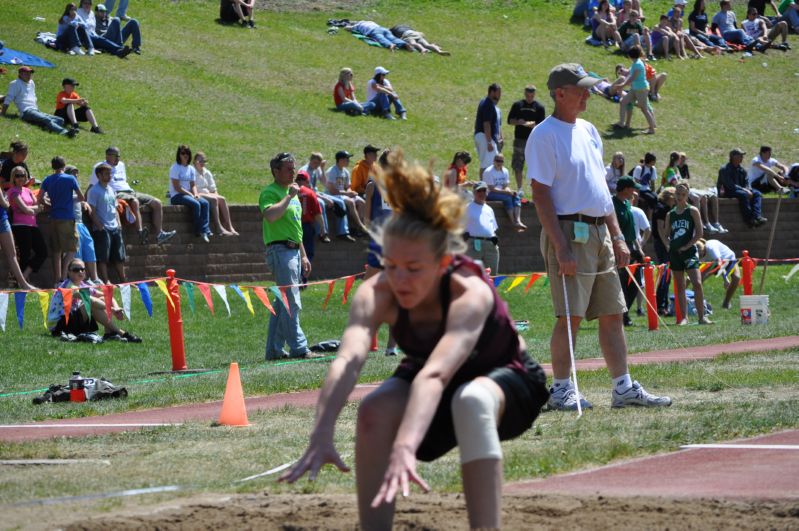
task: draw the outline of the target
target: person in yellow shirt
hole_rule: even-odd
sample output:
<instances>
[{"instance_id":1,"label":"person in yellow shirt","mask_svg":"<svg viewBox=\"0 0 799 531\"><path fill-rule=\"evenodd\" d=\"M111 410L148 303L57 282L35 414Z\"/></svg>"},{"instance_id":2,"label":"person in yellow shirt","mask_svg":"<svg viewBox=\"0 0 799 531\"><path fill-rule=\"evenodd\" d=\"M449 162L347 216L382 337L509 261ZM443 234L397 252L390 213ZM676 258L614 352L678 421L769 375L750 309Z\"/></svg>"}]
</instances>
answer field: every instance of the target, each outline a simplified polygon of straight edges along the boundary
<instances>
[{"instance_id":1,"label":"person in yellow shirt","mask_svg":"<svg viewBox=\"0 0 799 531\"><path fill-rule=\"evenodd\" d=\"M350 189L363 198L366 189L366 185L370 178L375 178L374 166L377 159L377 155L379 148L369 144L363 148L364 157L355 166L352 171Z\"/></svg>"}]
</instances>

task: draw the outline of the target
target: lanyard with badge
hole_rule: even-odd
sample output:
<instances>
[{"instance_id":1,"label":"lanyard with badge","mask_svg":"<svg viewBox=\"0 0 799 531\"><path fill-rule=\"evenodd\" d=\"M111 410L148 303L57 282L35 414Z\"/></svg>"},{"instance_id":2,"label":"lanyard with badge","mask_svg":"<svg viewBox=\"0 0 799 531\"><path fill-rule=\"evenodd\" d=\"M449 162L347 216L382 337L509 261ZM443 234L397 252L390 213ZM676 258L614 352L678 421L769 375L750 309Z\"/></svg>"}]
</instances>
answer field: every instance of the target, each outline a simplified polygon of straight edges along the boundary
<instances>
[{"instance_id":1,"label":"lanyard with badge","mask_svg":"<svg viewBox=\"0 0 799 531\"><path fill-rule=\"evenodd\" d=\"M589 236L589 226L586 222L576 221L573 224L573 236L572 241L575 243L584 244L588 242Z\"/></svg>"}]
</instances>

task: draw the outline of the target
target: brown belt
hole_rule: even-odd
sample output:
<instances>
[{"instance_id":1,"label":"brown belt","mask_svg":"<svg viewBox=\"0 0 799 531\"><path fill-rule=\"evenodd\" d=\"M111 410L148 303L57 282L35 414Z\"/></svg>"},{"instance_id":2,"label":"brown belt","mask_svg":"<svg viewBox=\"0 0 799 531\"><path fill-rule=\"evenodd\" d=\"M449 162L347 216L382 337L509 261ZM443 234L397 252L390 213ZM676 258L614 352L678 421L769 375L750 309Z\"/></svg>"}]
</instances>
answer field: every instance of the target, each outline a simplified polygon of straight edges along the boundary
<instances>
[{"instance_id":1,"label":"brown belt","mask_svg":"<svg viewBox=\"0 0 799 531\"><path fill-rule=\"evenodd\" d=\"M595 217L583 215L578 213L579 214L563 215L558 215L558 220L565 220L583 222L588 224L597 225L601 225L605 224L605 217Z\"/></svg>"}]
</instances>

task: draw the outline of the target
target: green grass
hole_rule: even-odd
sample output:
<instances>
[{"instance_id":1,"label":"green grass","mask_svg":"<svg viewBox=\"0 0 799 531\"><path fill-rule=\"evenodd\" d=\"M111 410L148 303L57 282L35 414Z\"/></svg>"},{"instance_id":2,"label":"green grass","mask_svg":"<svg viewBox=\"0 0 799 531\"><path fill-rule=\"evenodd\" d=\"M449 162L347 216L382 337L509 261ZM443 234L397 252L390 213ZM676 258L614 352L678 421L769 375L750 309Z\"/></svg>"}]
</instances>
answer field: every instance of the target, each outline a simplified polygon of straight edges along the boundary
<instances>
[{"instance_id":1,"label":"green grass","mask_svg":"<svg viewBox=\"0 0 799 531\"><path fill-rule=\"evenodd\" d=\"M63 5L43 0L1 3L0 8L5 46L35 53L56 63L56 69L39 69L35 75L41 109L49 110L64 76L77 77L81 95L90 99L107 136L85 134L73 141L49 135L17 120L2 120L1 144L18 135L31 145L30 165L37 178L48 174L50 157L59 153L80 167L85 178L108 144L117 144L139 189L161 197L166 189L168 170L179 142L206 151L223 193L236 203L254 203L262 186L269 181L267 163L272 154L289 149L302 158L319 149L330 159L336 150L347 149L358 155L366 142L381 146L400 145L417 160L435 160L434 169L440 174L457 149L473 150L472 129L476 105L492 81L505 87L501 107L505 113L529 82L538 85L541 100L551 112L552 104L545 90L547 72L557 63L576 60L595 72L610 75L616 62L628 63L627 59L584 44L585 31L569 22L572 1L380 1L345 4L344 11L323 3L323 10L262 12L257 32L214 24L219 9L217 0L169 1L139 0L134 7L144 31L144 54L122 62L110 56L72 57L45 49L32 41L35 31L53 31ZM584 115L606 134L606 157L618 150L625 151L630 165L651 150L663 161L671 150L686 150L699 183L710 184L732 145L752 153L761 143L773 145L775 156L788 163L799 158L794 133L799 106L795 97L797 50L786 53L775 51L740 62L738 54L698 61L657 62L656 68L669 74L662 103L657 104L658 135L616 138L608 127L617 118L618 106L595 98ZM377 64L391 69L391 79L409 110L409 122L355 119L330 111L332 87L342 66L353 67L358 95L364 98L366 81ZM451 58L386 51L366 46L344 32L328 37L325 24L329 17L370 18L388 26L404 20L454 52ZM645 6L650 20L670 3L660 0ZM739 20L743 20L744 3L735 2ZM644 127L641 113L635 115L633 126ZM505 126L505 137L512 138L512 128ZM37 15L48 21L32 21Z\"/></svg>"},{"instance_id":2,"label":"green grass","mask_svg":"<svg viewBox=\"0 0 799 531\"><path fill-rule=\"evenodd\" d=\"M48 336L42 324L42 316L36 299L27 301L25 329L18 328L12 303L8 313L7 330L0 337L4 347L0 362L0 418L14 422L89 415L219 399L223 396L228 364L234 360L240 363L245 393L249 396L278 392L319 388L327 369L328 361L282 362L263 363L263 355L268 317L266 310L258 304L253 317L238 297L228 289L232 316L228 317L220 300L214 294L216 314L213 318L199 296L196 301L196 313L192 314L184 300L184 335L188 367L212 369L208 374L177 376L150 374L172 369L164 297L153 287L154 317L149 319L141 302L135 298L132 303L132 320L126 327L145 339L141 345L112 343L97 345L63 343ZM626 329L630 353L681 347L690 351L692 346L765 337L776 337L799 333L799 323L789 316L795 315L797 276L788 284L780 277L788 272L789 266L769 267L766 285L772 316L768 325L741 326L737 309L715 312L713 326L666 327L656 332L647 331L644 317L635 317L638 326ZM521 286L503 295L514 318L530 320L530 329L522 333L532 355L542 362L550 362L549 340L553 323L550 290L542 278L526 295ZM44 388L53 383L65 383L74 369L86 376L103 376L128 388L131 394L127 400L79 404L54 404L32 405L30 391ZM348 307L341 306L342 282L338 284L327 310L321 309L327 286L311 287L303 293L302 324L310 343L339 338L346 323ZM380 351L371 356L362 373L361 382L374 382L388 377L396 366L397 358L387 358ZM600 357L596 322L584 323L580 333L576 353L578 358ZM721 280L713 277L705 285L709 301L718 309L723 295ZM635 367L631 370L636 378L640 369ZM385 336L381 334L380 344L385 346Z\"/></svg>"},{"instance_id":3,"label":"green grass","mask_svg":"<svg viewBox=\"0 0 799 531\"><path fill-rule=\"evenodd\" d=\"M638 367L635 372L651 391L670 394L676 403L671 408L655 410L610 410L607 374L604 370L581 374L581 387L596 407L579 419L572 413L543 413L531 430L515 440L503 443L506 481L534 478L605 464L615 460L677 450L680 445L727 440L798 427L799 417L794 413L799 405L799 349L781 353L760 353L730 356L711 361ZM305 446L313 417L312 409L287 407L275 411L250 413L251 428L211 427L208 422L193 422L178 426L86 438L39 441L20 444L0 443L0 459L90 458L110 460L111 465L82 464L78 475L74 466L0 468L0 501L12 503L41 498L177 484L186 489L181 495L199 492L354 492L354 475L338 473L328 466L314 484L303 480L294 487L275 483L273 476L245 483L235 481L297 459ZM458 452L451 452L432 464L420 464L419 471L436 492L460 490ZM353 464L353 443L356 406L352 403L345 408L337 425L336 444L346 463ZM708 387L709 374L725 382L719 389Z\"/></svg>"}]
</instances>

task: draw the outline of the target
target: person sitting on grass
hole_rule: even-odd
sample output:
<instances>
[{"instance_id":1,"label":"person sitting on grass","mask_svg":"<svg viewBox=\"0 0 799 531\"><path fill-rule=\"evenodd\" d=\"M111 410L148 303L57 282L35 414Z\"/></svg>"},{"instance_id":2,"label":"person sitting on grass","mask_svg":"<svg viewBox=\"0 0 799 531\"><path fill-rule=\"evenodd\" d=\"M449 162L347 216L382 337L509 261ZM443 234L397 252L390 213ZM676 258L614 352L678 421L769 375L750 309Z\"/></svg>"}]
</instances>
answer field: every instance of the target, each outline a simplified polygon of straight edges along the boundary
<instances>
[{"instance_id":1,"label":"person sitting on grass","mask_svg":"<svg viewBox=\"0 0 799 531\"><path fill-rule=\"evenodd\" d=\"M84 28L89 37L92 49L87 53L92 56L96 48L96 53L107 52L124 59L133 50L129 47L98 34L96 30L97 24L96 18L92 8L92 0L80 0L80 7L77 11L77 19Z\"/></svg>"},{"instance_id":2,"label":"person sitting on grass","mask_svg":"<svg viewBox=\"0 0 799 531\"><path fill-rule=\"evenodd\" d=\"M742 23L742 28L746 34L757 42L759 46L758 50L765 52L766 49L773 46L784 51L791 48L787 40L789 32L787 22L783 20L776 22L769 30L764 19L759 17L756 7L749 7L747 13L747 17ZM781 45L773 45L773 41L779 36L781 37Z\"/></svg>"},{"instance_id":3,"label":"person sitting on grass","mask_svg":"<svg viewBox=\"0 0 799 531\"><path fill-rule=\"evenodd\" d=\"M55 44L56 48L71 55L86 55L81 48L85 47L90 56L95 54L94 48L86 27L81 22L77 15L77 6L73 3L67 3L59 20L57 28Z\"/></svg>"},{"instance_id":4,"label":"person sitting on grass","mask_svg":"<svg viewBox=\"0 0 799 531\"><path fill-rule=\"evenodd\" d=\"M703 282L717 266L725 269L724 279L725 297L722 306L725 309L730 309L732 299L736 292L740 282L741 277L736 266L736 258L735 254L728 246L717 240L711 240L699 239L696 244L700 259L704 258L708 258L713 261L713 267L707 269L703 274Z\"/></svg>"},{"instance_id":5,"label":"person sitting on grass","mask_svg":"<svg viewBox=\"0 0 799 531\"><path fill-rule=\"evenodd\" d=\"M620 49L623 44L620 34L617 28L615 17L611 10L608 0L600 0L597 10L591 19L592 31L592 36L595 40L600 41L605 48L608 48L608 42L614 42Z\"/></svg>"},{"instance_id":6,"label":"person sitting on grass","mask_svg":"<svg viewBox=\"0 0 799 531\"><path fill-rule=\"evenodd\" d=\"M52 336L58 337L64 334L70 334L76 336L87 333L94 333L99 329L98 323L104 326L105 330L103 340L116 340L129 343L141 343L142 339L116 325L106 312L106 305L103 293L85 282L86 267L83 261L79 259L73 259L67 265L67 279L59 284L59 288L72 290L72 300L67 321L63 295L61 291L57 290L51 300L47 316L47 324ZM111 312L113 317L120 321L125 318L124 312L113 297ZM78 289L89 288L89 306L88 310L83 298L79 295Z\"/></svg>"},{"instance_id":7,"label":"person sitting on grass","mask_svg":"<svg viewBox=\"0 0 799 531\"><path fill-rule=\"evenodd\" d=\"M746 34L743 30L738 28L736 15L729 0L721 0L720 5L720 11L713 16L711 28L713 29L717 28L727 43L737 44L745 46L747 49L751 49L757 43L753 39Z\"/></svg>"},{"instance_id":8,"label":"person sitting on grass","mask_svg":"<svg viewBox=\"0 0 799 531\"><path fill-rule=\"evenodd\" d=\"M689 35L703 44L707 46L715 46L724 51L731 51L723 37L707 31L708 17L705 11L705 0L695 0L692 11L689 15Z\"/></svg>"},{"instance_id":9,"label":"person sitting on grass","mask_svg":"<svg viewBox=\"0 0 799 531\"><path fill-rule=\"evenodd\" d=\"M670 24L669 19L666 15L661 15L658 24L651 29L652 47L653 52L661 52L663 56L666 60L671 60L670 51L673 49L679 59L684 59L684 51L682 45L682 39L675 34L672 29Z\"/></svg>"},{"instance_id":10,"label":"person sitting on grass","mask_svg":"<svg viewBox=\"0 0 799 531\"><path fill-rule=\"evenodd\" d=\"M619 122L614 124L614 128L623 129L628 129L632 118L628 115L628 111L631 115L631 109L627 107L634 103L640 108L646 119L648 124L648 129L645 134L655 134L656 130L656 124L653 112L650 106L648 97L650 88L646 76L646 71L644 63L641 59L643 52L640 46L633 46L628 53L629 56L633 61L627 77L624 82L625 86L629 84L631 89L627 94L620 102L620 111Z\"/></svg>"},{"instance_id":11,"label":"person sitting on grass","mask_svg":"<svg viewBox=\"0 0 799 531\"><path fill-rule=\"evenodd\" d=\"M651 37L648 29L644 25L638 11L631 10L629 14L629 18L620 26L618 32L622 40L621 50L625 52L629 51L634 46L640 46L646 53L647 58L652 59L653 55Z\"/></svg>"},{"instance_id":12,"label":"person sitting on grass","mask_svg":"<svg viewBox=\"0 0 799 531\"><path fill-rule=\"evenodd\" d=\"M384 271L365 281L356 293L339 352L330 369L318 402L315 423L306 453L279 479L293 483L306 473L314 480L323 465L330 463L342 471L349 471L334 445L333 436L336 421L366 362L372 340L380 325L387 322L405 356L396 372L360 403L356 429L355 455L360 526L364 529L391 529L396 495L408 496L411 482L429 492L429 486L417 472L417 460L434 461L458 445L469 527L500 529L503 474L501 441L517 437L530 428L548 397L543 370L527 353L525 343L516 331L506 307L480 265L463 255L463 203L458 195L435 184L428 170L406 164L401 153L393 154L381 183L394 210L376 237L382 246Z\"/></svg>"},{"instance_id":13,"label":"person sitting on grass","mask_svg":"<svg viewBox=\"0 0 799 531\"><path fill-rule=\"evenodd\" d=\"M240 234L233 228L232 221L226 198L218 193L217 188L213 174L206 167L207 160L204 152L200 151L195 153L193 163L196 174L196 185L199 195L209 203L212 221L218 233L223 236L236 236Z\"/></svg>"},{"instance_id":14,"label":"person sitting on grass","mask_svg":"<svg viewBox=\"0 0 799 531\"><path fill-rule=\"evenodd\" d=\"M11 103L15 104L19 112L20 119L24 121L60 135L75 137L75 130L64 128L64 120L59 117L41 112L38 108L35 85L32 76L35 70L27 66L23 66L18 69L18 78L10 83L0 109L0 116L7 116L7 111Z\"/></svg>"},{"instance_id":15,"label":"person sitting on grass","mask_svg":"<svg viewBox=\"0 0 799 531\"><path fill-rule=\"evenodd\" d=\"M687 274L693 286L695 304L699 324L713 324L705 315L702 279L699 270L699 260L696 242L702 238L703 232L699 211L688 203L688 198L690 187L686 182L680 181L675 188L676 206L668 213L670 269L673 275L677 294L675 298L675 304L680 304L682 320L677 325L688 325L686 286L685 275Z\"/></svg>"},{"instance_id":16,"label":"person sitting on grass","mask_svg":"<svg viewBox=\"0 0 799 531\"><path fill-rule=\"evenodd\" d=\"M386 119L395 119L391 114L391 105L393 104L397 115L403 120L407 120L407 112L399 98L398 94L394 89L391 82L386 78L390 71L381 66L375 68L373 79L372 77L367 84L367 101L375 105L372 112L381 116Z\"/></svg>"},{"instance_id":17,"label":"person sitting on grass","mask_svg":"<svg viewBox=\"0 0 799 531\"><path fill-rule=\"evenodd\" d=\"M355 87L353 81L353 72L351 68L342 68L339 74L339 78L334 88L333 94L334 102L338 111L342 111L351 116L364 115L368 115L372 113L376 105L374 101L369 101L362 104L358 101L355 95Z\"/></svg>"},{"instance_id":18,"label":"person sitting on grass","mask_svg":"<svg viewBox=\"0 0 799 531\"><path fill-rule=\"evenodd\" d=\"M687 32L683 31L683 5L675 5L672 11L671 17L669 19L669 23L674 33L678 39L681 39L684 55L687 56L686 48L691 50L693 53L690 57L693 59L701 59L705 57L700 53L700 49L706 49L712 53L721 53L715 46L708 47L699 41L695 43Z\"/></svg>"},{"instance_id":19,"label":"person sitting on grass","mask_svg":"<svg viewBox=\"0 0 799 531\"><path fill-rule=\"evenodd\" d=\"M120 18L116 17L110 17L104 3L95 5L96 33L105 38L124 48L126 41L131 37L131 49L137 56L141 54L142 39L141 28L139 23L136 19L125 17L126 22L123 28Z\"/></svg>"},{"instance_id":20,"label":"person sitting on grass","mask_svg":"<svg viewBox=\"0 0 799 531\"><path fill-rule=\"evenodd\" d=\"M73 130L80 130L78 122L89 122L91 126L90 132L98 134L104 134L104 131L100 128L87 99L83 98L73 89L80 84L71 78L64 78L62 81L62 91L57 94L56 99L56 106L54 114L67 122Z\"/></svg>"},{"instance_id":21,"label":"person sitting on grass","mask_svg":"<svg viewBox=\"0 0 799 531\"><path fill-rule=\"evenodd\" d=\"M102 164L94 169L98 179L98 184L90 188L87 194L87 202L91 208L90 214L92 222L91 232L95 247L99 276L106 285L110 283L108 268L109 263L113 265L120 282L126 282L124 267L126 256L121 223L117 206L116 195L110 185L112 167L107 164Z\"/></svg>"},{"instance_id":22,"label":"person sitting on grass","mask_svg":"<svg viewBox=\"0 0 799 531\"><path fill-rule=\"evenodd\" d=\"M509 174L508 170L504 167L504 157L501 153L497 153L494 158L494 162L492 166L486 169L483 175L483 180L488 187L487 201L498 201L502 202L511 223L518 232L526 231L527 226L523 224L520 218L521 208L521 199L516 191L513 191L510 187Z\"/></svg>"},{"instance_id":23,"label":"person sitting on grass","mask_svg":"<svg viewBox=\"0 0 799 531\"><path fill-rule=\"evenodd\" d=\"M220 0L220 20L225 23L237 23L242 27L254 29L256 28L253 15L255 4L255 0Z\"/></svg>"},{"instance_id":24,"label":"person sitting on grass","mask_svg":"<svg viewBox=\"0 0 799 531\"><path fill-rule=\"evenodd\" d=\"M427 53L431 51L443 56L447 56L451 55L449 51L445 51L438 45L427 41L423 33L414 30L409 26L405 24L399 24L394 26L390 30L395 37L402 39L410 49L416 50L422 53Z\"/></svg>"}]
</instances>

